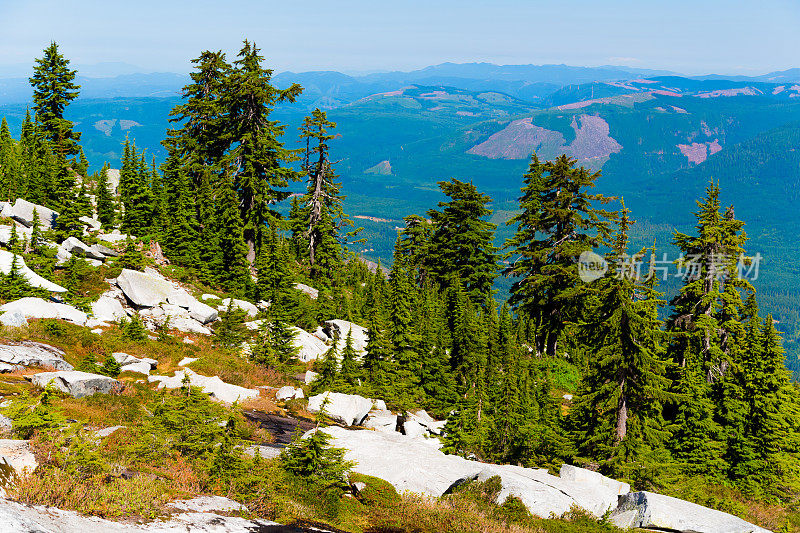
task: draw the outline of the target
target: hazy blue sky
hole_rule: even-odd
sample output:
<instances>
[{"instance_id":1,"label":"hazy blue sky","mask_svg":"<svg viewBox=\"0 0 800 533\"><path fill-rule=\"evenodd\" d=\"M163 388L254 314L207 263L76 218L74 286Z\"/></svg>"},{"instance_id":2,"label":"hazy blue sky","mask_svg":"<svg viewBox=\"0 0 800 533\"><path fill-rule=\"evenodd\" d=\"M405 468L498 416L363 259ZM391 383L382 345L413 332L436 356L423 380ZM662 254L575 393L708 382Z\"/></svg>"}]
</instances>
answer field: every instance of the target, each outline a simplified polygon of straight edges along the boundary
<instances>
[{"instance_id":1,"label":"hazy blue sky","mask_svg":"<svg viewBox=\"0 0 800 533\"><path fill-rule=\"evenodd\" d=\"M324 69L349 71L411 69L447 61L460 62L484 61L506 64L564 63L574 65L616 64L674 70L691 74L714 72L756 74L800 65L800 0L564 0L560 1L396 0L391 2L343 0L261 1L105 0L0 0L0 65L29 65L50 40L56 40L73 63L127 62L151 71L189 71L189 60L205 49L236 50L244 37L256 41L274 69L295 71Z\"/></svg>"}]
</instances>

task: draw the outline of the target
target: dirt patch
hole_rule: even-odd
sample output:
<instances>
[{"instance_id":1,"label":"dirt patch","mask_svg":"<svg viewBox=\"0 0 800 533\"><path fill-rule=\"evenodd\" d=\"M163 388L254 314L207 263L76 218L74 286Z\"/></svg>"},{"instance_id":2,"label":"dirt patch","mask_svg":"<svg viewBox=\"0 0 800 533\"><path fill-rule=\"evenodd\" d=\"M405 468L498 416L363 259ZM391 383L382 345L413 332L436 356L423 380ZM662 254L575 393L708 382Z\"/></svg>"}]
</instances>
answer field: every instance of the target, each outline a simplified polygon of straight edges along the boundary
<instances>
[{"instance_id":1,"label":"dirt patch","mask_svg":"<svg viewBox=\"0 0 800 533\"><path fill-rule=\"evenodd\" d=\"M315 427L314 423L307 421L265 413L261 411L251 410L243 410L244 416L253 421L275 437L273 444L284 446L290 443L299 426L301 432L305 432Z\"/></svg>"}]
</instances>

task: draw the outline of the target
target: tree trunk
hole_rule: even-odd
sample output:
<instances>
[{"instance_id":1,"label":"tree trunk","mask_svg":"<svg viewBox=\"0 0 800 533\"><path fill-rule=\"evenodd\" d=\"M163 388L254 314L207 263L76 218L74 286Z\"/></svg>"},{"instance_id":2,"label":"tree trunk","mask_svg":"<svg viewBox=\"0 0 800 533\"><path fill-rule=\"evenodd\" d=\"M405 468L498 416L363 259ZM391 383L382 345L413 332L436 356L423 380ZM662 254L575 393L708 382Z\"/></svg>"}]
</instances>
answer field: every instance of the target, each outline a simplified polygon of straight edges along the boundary
<instances>
[{"instance_id":1,"label":"tree trunk","mask_svg":"<svg viewBox=\"0 0 800 533\"><path fill-rule=\"evenodd\" d=\"M625 381L623 380L620 386L622 392L619 403L617 417L617 421L614 440L615 444L619 444L625 438L627 431L628 409L626 396L624 392Z\"/></svg>"}]
</instances>

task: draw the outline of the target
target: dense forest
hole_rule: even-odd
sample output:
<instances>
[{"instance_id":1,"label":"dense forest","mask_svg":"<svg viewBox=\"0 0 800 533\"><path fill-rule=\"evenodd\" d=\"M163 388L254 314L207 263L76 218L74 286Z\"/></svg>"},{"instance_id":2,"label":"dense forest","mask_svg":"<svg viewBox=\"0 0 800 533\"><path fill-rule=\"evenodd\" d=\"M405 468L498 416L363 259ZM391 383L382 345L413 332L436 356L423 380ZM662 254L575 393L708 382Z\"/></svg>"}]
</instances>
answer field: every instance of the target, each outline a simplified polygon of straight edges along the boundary
<instances>
[{"instance_id":1,"label":"dense forest","mask_svg":"<svg viewBox=\"0 0 800 533\"><path fill-rule=\"evenodd\" d=\"M131 235L125 255L126 265L137 266L138 243L158 242L168 260L189 276L243 298L270 303L250 359L262 366L280 370L293 364L290 324L309 330L326 319L341 318L366 326L370 332L365 356L358 357L349 338L316 363L315 389L359 393L400 406L420 406L446 419L444 451L494 462L549 467L562 463L583 464L647 490L699 476L766 500L792 500L797 493L800 446L800 391L789 379L780 335L771 316L760 313L753 283L743 272L752 264L742 223L729 206L721 205L719 185L712 181L697 204L695 231L673 234L671 244L683 253L673 267L684 270L680 292L670 303L664 300L653 271L658 248L632 249L629 239L634 217L621 200L592 192L602 174L580 167L566 155L545 162L533 155L518 199L520 211L507 222L513 236L499 249L493 244L497 227L489 222L491 198L459 177L438 183L446 199L421 216L408 216L398 235L391 269L369 268L347 248L359 240L359 229L343 208L344 192L336 176L336 125L320 110L312 111L296 134L270 116L278 104L290 105L304 89L298 85L276 89L258 48L247 40L232 62L221 51L201 53L163 143L169 157L160 167L130 139L126 142L117 187L110 186L107 167L91 175L73 124L64 118L64 110L79 92L74 73L54 42L37 62L32 79L34 105L15 140L4 119L0 132L0 196L12 201L19 197L60 212L54 232L59 241L81 233L80 217L96 215L104 227ZM11 245L35 271L55 269L55 250L40 246L37 226L29 243L17 238ZM609 270L591 283L581 279L579 257L590 249L603 256ZM13 274L3 278L3 301L26 293ZM240 325L232 311L219 331L235 346ZM512 283L508 301L498 301L494 283L501 275ZM293 284L306 283L320 290L317 301L305 300ZM303 151L286 148L294 134L307 146ZM560 398L566 388L578 390L564 409ZM290 194L291 183L306 182L305 194Z\"/></svg>"}]
</instances>

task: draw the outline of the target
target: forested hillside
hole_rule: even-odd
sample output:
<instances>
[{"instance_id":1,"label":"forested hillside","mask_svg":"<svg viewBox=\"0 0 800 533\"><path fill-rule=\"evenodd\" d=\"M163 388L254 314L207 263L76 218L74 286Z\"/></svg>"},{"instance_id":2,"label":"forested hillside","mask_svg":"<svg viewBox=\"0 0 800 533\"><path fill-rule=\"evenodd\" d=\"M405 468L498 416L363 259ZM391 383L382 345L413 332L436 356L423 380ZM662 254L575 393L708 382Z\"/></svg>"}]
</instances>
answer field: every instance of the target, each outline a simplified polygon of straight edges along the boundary
<instances>
[{"instance_id":1,"label":"forested hillside","mask_svg":"<svg viewBox=\"0 0 800 533\"><path fill-rule=\"evenodd\" d=\"M66 111L79 105L75 73L53 42L33 69L33 104L14 136L5 118L0 127L0 192L9 224L0 278L2 333L19 341L63 342L79 371L108 385L95 398L42 374L27 376L44 391L23 384L29 363L6 364L15 377L0 388L13 401L2 404L14 435L31 440L48 459L10 489L21 502L60 505L104 516L158 515L178 491L237 497L260 519L311 517L356 531L411 531L455 500L486 530L558 530L534 504L515 494L499 502L501 475L465 485L433 510L420 501L399 498L410 514L393 513L371 499L328 432L297 435L274 462L246 456L242 446L259 438L264 404L244 422L239 401L266 401L260 390L291 383L289 396L275 397L296 426L312 411L321 427L333 392L359 396L372 407L382 401L390 433L402 424L405 439L425 409L425 441L451 455L487 464L550 469L573 465L623 481L644 497L655 491L688 499L772 527L799 527L800 389L787 370L781 330L798 319L791 277L766 271L771 262L791 260L790 210L779 206L794 200L798 132L799 104L765 95L717 99L648 92L647 97L541 110L501 92L417 86L364 98L333 112L314 109L295 126L277 111L294 103L305 91L297 82L278 88L257 46L246 40L236 57L202 51L180 101L159 100L169 108L169 127L160 138L161 153L143 146L133 115L93 123L111 141L124 130L119 173L88 159L84 137ZM617 502L599 510L567 508L562 516L591 531L607 529ZM105 417L127 428L101 446L81 428ZM388 259L385 249L359 254L394 235L389 270L363 259ZM703 144L708 160L691 164L683 143ZM648 514L614 518L616 526L651 526ZM143 365L147 381L130 379L121 364ZM185 369L200 359L196 367L238 381L234 385ZM132 496L115 509L108 501L109 491ZM338 417L343 426L360 425L366 417ZM213 398L233 407L214 404L195 385L198 378ZM48 305L68 315L32 312ZM369 243L361 225L373 223ZM132 99L122 105L146 113Z\"/></svg>"}]
</instances>

